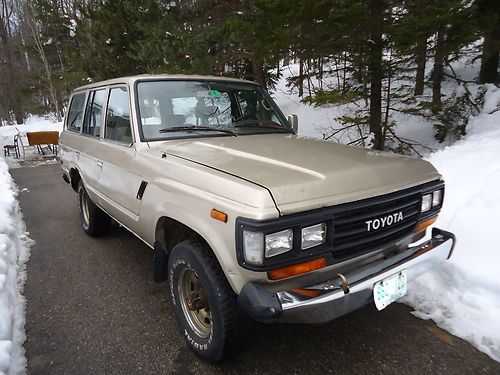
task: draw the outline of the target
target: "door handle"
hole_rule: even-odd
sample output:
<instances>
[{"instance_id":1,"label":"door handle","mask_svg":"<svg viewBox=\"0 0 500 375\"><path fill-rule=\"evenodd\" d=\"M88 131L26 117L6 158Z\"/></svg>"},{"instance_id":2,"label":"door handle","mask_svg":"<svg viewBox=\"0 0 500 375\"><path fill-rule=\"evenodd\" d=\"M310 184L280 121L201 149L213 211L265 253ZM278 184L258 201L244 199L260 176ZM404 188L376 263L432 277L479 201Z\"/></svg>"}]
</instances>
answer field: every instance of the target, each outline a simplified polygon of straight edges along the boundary
<instances>
[{"instance_id":1,"label":"door handle","mask_svg":"<svg viewBox=\"0 0 500 375\"><path fill-rule=\"evenodd\" d=\"M103 162L100 160L97 161L97 166L102 169L103 165Z\"/></svg>"}]
</instances>

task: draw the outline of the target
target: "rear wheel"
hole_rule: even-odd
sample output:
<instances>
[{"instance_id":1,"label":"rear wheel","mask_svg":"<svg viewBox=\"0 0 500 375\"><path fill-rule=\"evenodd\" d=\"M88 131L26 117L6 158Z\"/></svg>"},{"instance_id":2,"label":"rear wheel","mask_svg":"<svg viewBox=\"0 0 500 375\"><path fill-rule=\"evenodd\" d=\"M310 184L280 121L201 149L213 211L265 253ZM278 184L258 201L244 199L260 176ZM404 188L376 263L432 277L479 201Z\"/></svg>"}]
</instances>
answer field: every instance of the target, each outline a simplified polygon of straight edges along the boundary
<instances>
[{"instance_id":1,"label":"rear wheel","mask_svg":"<svg viewBox=\"0 0 500 375\"><path fill-rule=\"evenodd\" d=\"M247 319L242 313L237 304L237 299L211 250L203 243L191 240L186 240L175 246L170 255L168 272L169 286L169 291L175 316L182 333L190 349L203 359L213 363L221 360L225 357L236 353L241 347L247 335Z\"/></svg>"},{"instance_id":2,"label":"rear wheel","mask_svg":"<svg viewBox=\"0 0 500 375\"><path fill-rule=\"evenodd\" d=\"M83 229L89 236L99 236L109 232L111 221L110 217L103 211L93 203L85 189L82 182L80 181L78 189L78 197L80 212L80 217Z\"/></svg>"}]
</instances>

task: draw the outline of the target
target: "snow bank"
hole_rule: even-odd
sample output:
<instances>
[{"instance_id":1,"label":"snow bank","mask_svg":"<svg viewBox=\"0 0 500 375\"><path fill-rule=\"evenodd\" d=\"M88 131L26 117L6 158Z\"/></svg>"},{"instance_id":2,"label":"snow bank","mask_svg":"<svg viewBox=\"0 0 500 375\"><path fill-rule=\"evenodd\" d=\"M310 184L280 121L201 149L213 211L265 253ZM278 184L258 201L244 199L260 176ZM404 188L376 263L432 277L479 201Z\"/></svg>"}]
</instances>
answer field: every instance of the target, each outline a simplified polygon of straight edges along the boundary
<instances>
[{"instance_id":1,"label":"snow bank","mask_svg":"<svg viewBox=\"0 0 500 375\"><path fill-rule=\"evenodd\" d=\"M25 353L22 345L25 339L24 329L25 317L25 299L21 294L26 276L26 269L25 264L29 256L29 247L30 241L25 234L25 227L16 197L17 190L9 173L7 165L0 157L0 374L24 374L26 370L26 362Z\"/></svg>"},{"instance_id":2,"label":"snow bank","mask_svg":"<svg viewBox=\"0 0 500 375\"><path fill-rule=\"evenodd\" d=\"M465 139L431 155L428 159L442 174L446 183L445 205L435 226L454 232L458 240L454 254L450 261L437 269L433 270L410 282L409 288L410 294L403 300L416 310L414 314L422 319L432 319L442 328L468 341L494 359L500 362L500 240L498 236L498 220L500 210L500 88L490 85L486 94L484 106L481 114L473 119L468 126L468 134Z\"/></svg>"},{"instance_id":3,"label":"snow bank","mask_svg":"<svg viewBox=\"0 0 500 375\"><path fill-rule=\"evenodd\" d=\"M316 107L302 102L296 89L292 90L287 86L287 79L298 74L299 64L292 64L282 68L282 75L272 93L274 99L285 115L292 114L298 115L299 119L299 135L318 138L322 139L324 134L328 135L332 128L338 128L342 126L336 119L344 114L349 113L350 105L337 106L333 105L324 105L320 107ZM347 143L351 140L349 131L346 133L342 132L334 140ZM330 77L325 74L324 81L325 87L331 84L335 77ZM316 88L319 84L316 78L311 78L313 84Z\"/></svg>"},{"instance_id":4,"label":"snow bank","mask_svg":"<svg viewBox=\"0 0 500 375\"><path fill-rule=\"evenodd\" d=\"M481 114L471 120L467 128L468 135L462 140L441 150L431 153L427 158L442 174L446 183L446 194L444 206L436 225L457 235L458 242L452 259L442 266L423 275L418 280L410 280L409 295L402 300L415 309L414 315L424 319L432 319L442 328L466 340L500 363L500 240L497 235L500 212L500 88L489 84ZM276 101L286 114L294 113L299 115L299 134L319 138L329 133L328 129L341 127L334 119L353 110L346 105L338 106L327 105L316 108L301 102L297 94L286 87L286 78L297 74L297 64L283 68L283 77L279 80L273 95ZM394 114L398 121L396 129L399 135L419 142L435 150L446 146L435 142L432 123L417 116ZM461 78L471 79L477 75L478 67L458 62L454 69ZM458 88L454 82L445 82L443 89L448 96ZM349 144L352 132L348 132L331 140ZM330 84L332 78L328 77L325 82Z\"/></svg>"}]
</instances>

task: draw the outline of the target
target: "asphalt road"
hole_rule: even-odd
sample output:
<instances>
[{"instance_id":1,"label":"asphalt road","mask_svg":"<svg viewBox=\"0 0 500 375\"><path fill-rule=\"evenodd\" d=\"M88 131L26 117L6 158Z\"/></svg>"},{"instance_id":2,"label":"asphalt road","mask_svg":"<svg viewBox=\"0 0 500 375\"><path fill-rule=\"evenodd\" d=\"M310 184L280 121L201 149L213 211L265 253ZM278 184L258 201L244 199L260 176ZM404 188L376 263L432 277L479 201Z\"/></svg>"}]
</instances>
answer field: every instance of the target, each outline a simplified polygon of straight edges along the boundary
<instances>
[{"instance_id":1,"label":"asphalt road","mask_svg":"<svg viewBox=\"0 0 500 375\"><path fill-rule=\"evenodd\" d=\"M239 374L323 374L327 373L358 374L500 374L500 365L465 342L436 327L432 322L414 318L406 305L394 304L379 313L371 306L327 324L318 326L293 326L289 325L259 326L242 354L217 366L208 365L202 362L189 351L179 333L166 296L166 285L153 283L151 252L149 248L122 228L114 226L112 232L104 238L96 239L86 236L80 226L76 195L62 179L59 165L15 169L11 171L20 189L20 201L28 231L36 243L31 250L25 294L27 299L26 348L30 374L215 374L221 372Z\"/></svg>"}]
</instances>

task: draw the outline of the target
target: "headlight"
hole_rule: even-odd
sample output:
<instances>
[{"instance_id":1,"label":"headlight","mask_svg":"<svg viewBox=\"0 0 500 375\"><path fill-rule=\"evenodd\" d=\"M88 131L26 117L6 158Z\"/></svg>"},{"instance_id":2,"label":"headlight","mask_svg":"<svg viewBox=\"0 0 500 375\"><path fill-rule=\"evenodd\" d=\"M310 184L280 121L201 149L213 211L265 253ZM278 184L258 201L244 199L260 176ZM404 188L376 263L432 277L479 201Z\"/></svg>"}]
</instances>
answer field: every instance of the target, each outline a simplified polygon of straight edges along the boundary
<instances>
[{"instance_id":1,"label":"headlight","mask_svg":"<svg viewBox=\"0 0 500 375\"><path fill-rule=\"evenodd\" d=\"M243 232L243 249L245 261L249 263L259 265L263 263L264 234L260 232L253 232L245 230Z\"/></svg>"},{"instance_id":2,"label":"headlight","mask_svg":"<svg viewBox=\"0 0 500 375\"><path fill-rule=\"evenodd\" d=\"M432 206L435 207L441 204L442 203L443 191L441 188L440 190L433 191Z\"/></svg>"},{"instance_id":3,"label":"headlight","mask_svg":"<svg viewBox=\"0 0 500 375\"><path fill-rule=\"evenodd\" d=\"M293 233L292 229L289 229L266 235L265 238L265 257L267 258L275 256L291 250L293 246Z\"/></svg>"},{"instance_id":4,"label":"headlight","mask_svg":"<svg viewBox=\"0 0 500 375\"><path fill-rule=\"evenodd\" d=\"M304 250L321 244L325 242L326 238L326 223L323 223L311 226L302 229L302 233L301 248Z\"/></svg>"},{"instance_id":5,"label":"headlight","mask_svg":"<svg viewBox=\"0 0 500 375\"><path fill-rule=\"evenodd\" d=\"M263 264L264 257L269 258L286 252L291 250L293 246L293 233L292 229L287 229L282 231L265 235L261 232L255 232L244 230L243 233L243 249L245 261L252 264L259 265Z\"/></svg>"},{"instance_id":6,"label":"headlight","mask_svg":"<svg viewBox=\"0 0 500 375\"><path fill-rule=\"evenodd\" d=\"M432 199L433 194L431 193L432 194L427 194L422 197L421 210L421 212L425 212L429 211L432 207L432 205L433 197Z\"/></svg>"}]
</instances>

